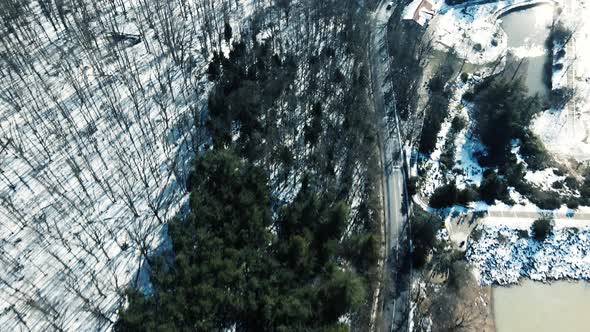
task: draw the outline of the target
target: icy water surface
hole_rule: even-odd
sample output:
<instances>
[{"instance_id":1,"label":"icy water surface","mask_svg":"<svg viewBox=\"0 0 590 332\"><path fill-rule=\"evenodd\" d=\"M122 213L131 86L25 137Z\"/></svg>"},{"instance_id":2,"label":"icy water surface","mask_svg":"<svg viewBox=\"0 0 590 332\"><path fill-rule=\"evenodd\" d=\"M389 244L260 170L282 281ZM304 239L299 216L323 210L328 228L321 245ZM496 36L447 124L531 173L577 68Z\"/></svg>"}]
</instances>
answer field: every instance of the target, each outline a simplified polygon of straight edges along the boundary
<instances>
[{"instance_id":1,"label":"icy water surface","mask_svg":"<svg viewBox=\"0 0 590 332\"><path fill-rule=\"evenodd\" d=\"M519 285L510 287L494 287L493 292L494 317L497 332L577 332L590 330L590 282L575 282L561 281L548 284L526 280Z\"/></svg>"},{"instance_id":2,"label":"icy water surface","mask_svg":"<svg viewBox=\"0 0 590 332\"><path fill-rule=\"evenodd\" d=\"M554 6L550 5L540 5L534 7L522 10L511 12L501 17L501 25L508 37L508 47L517 58L526 58L522 65L527 67L522 69L526 74L525 83L528 88L531 95L538 94L545 97L548 93L548 89L543 80L543 68L546 58L547 49L545 43L548 37L553 18Z\"/></svg>"}]
</instances>

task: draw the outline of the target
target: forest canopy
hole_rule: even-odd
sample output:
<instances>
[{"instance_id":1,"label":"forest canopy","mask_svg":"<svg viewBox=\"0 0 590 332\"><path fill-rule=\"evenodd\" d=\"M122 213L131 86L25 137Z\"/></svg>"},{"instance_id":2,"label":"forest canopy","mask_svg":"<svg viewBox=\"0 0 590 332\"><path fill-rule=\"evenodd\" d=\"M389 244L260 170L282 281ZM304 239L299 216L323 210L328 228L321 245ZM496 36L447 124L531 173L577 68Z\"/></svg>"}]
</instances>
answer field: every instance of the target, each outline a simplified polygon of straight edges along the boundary
<instances>
[{"instance_id":1,"label":"forest canopy","mask_svg":"<svg viewBox=\"0 0 590 332\"><path fill-rule=\"evenodd\" d=\"M327 331L342 328L338 322L340 317L355 310L364 303L366 291L361 276L340 264L346 251L341 240L346 230L347 208L343 202L335 201L330 193L315 194L305 183L293 203L281 209L276 223L272 222L267 180L261 169L241 160L227 149L207 153L196 161L195 170L200 175L195 182L190 199L191 211L184 221L174 220L168 225L174 251L159 257L154 261L152 275L153 293L146 296L135 290L129 292L129 307L122 312L116 327L116 331L144 331L181 330L216 331L236 327L238 331Z\"/></svg>"},{"instance_id":2,"label":"forest canopy","mask_svg":"<svg viewBox=\"0 0 590 332\"><path fill-rule=\"evenodd\" d=\"M209 138L203 148L206 152L197 156L186 186L190 193L190 213L170 221L168 232L173 246L169 252L149 259L151 292L145 294L135 289L128 290L128 305L121 313L116 325L117 331L197 330L202 331L344 331L351 326L368 324L370 303L378 275L377 265L381 251L378 187L377 137L371 114L368 73L365 50L351 47L367 33L364 24L352 24L363 17L356 14L343 22L342 33L350 34L346 42L337 44L334 38L319 52L299 53L278 48L273 40L259 41L255 38L234 38L229 56L219 53L214 55L207 69L208 78L214 85L208 95L207 114L199 119ZM354 59L349 67L343 67L342 56ZM358 206L352 206L353 198L357 198Z\"/></svg>"}]
</instances>

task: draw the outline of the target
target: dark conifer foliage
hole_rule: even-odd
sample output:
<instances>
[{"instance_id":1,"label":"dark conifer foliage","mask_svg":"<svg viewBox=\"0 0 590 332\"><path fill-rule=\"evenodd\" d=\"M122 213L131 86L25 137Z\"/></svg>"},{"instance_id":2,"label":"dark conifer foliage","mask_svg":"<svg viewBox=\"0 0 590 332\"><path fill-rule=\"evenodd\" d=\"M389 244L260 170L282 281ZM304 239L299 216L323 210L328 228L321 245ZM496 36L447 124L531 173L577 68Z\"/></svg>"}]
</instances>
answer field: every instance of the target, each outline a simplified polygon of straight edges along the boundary
<instances>
[{"instance_id":1,"label":"dark conifer foliage","mask_svg":"<svg viewBox=\"0 0 590 332\"><path fill-rule=\"evenodd\" d=\"M303 188L293 203L281 209L279 218L273 229L267 180L261 168L250 165L226 149L207 153L196 162L195 169L199 176L194 185L190 200L192 212L183 220L174 220L168 225L174 251L158 258L152 272L153 294L147 297L130 290L128 309L122 312L115 330L122 331L142 331L181 330L218 331L235 327L240 331L264 331L325 330L338 327L338 317L358 309L364 302L366 289L361 276L340 266L344 254L341 238L345 235L348 211L345 203L336 201L331 193L315 193L308 188Z\"/></svg>"},{"instance_id":2,"label":"dark conifer foliage","mask_svg":"<svg viewBox=\"0 0 590 332\"><path fill-rule=\"evenodd\" d=\"M251 29L254 34L270 19L316 35L305 35L289 44L273 36L263 39L244 33L239 36L225 28L223 39L232 40L231 52L214 54L205 72L213 86L209 96L205 123L212 150L197 158L186 187L191 191L190 214L169 224L172 251L153 258L151 277L153 292L147 295L131 289L128 294L129 304L121 313L116 329L121 331L174 330L218 331L234 328L238 331L339 331L347 329L338 320L345 316L351 319L353 326L367 326L369 302L378 275L377 264L381 249L378 153L374 116L371 108L366 49L359 47L367 35L364 12L355 1L302 3L294 7L287 1L277 1L277 8L253 17Z\"/></svg>"}]
</instances>

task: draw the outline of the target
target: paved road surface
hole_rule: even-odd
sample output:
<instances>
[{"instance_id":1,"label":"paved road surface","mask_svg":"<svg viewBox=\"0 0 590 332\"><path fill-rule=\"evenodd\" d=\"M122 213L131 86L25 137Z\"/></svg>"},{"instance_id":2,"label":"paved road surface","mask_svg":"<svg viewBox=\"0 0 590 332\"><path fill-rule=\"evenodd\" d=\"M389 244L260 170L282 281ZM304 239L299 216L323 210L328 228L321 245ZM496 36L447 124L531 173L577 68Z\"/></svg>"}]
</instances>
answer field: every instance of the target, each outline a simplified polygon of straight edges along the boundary
<instances>
[{"instance_id":1,"label":"paved road surface","mask_svg":"<svg viewBox=\"0 0 590 332\"><path fill-rule=\"evenodd\" d=\"M386 8L388 1L382 1L373 14L371 28L371 50L370 55L373 92L375 110L378 116L380 129L382 161L384 166L383 173L383 186L385 217L386 267L385 273L393 274L391 280L396 281L396 274L392 267L396 266L399 253L399 238L404 218L401 212L403 197L404 174L399 167L401 163L400 155L399 128L393 118L388 121L386 114L390 113L385 104L383 87L387 71L388 57L385 45L386 27L391 11ZM397 297L385 292L384 297L384 307L381 316L384 322L384 331L391 331L397 322L406 320L407 305L409 297L402 295ZM390 288L386 286L384 290Z\"/></svg>"}]
</instances>

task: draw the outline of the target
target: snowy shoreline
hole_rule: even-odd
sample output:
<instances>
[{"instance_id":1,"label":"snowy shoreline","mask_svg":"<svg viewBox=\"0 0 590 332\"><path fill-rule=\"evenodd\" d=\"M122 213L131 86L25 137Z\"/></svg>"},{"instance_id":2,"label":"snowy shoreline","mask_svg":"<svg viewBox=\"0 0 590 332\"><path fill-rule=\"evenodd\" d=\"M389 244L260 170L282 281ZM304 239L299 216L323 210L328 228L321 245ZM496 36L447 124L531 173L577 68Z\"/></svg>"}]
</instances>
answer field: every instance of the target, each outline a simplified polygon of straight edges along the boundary
<instances>
[{"instance_id":1,"label":"snowy shoreline","mask_svg":"<svg viewBox=\"0 0 590 332\"><path fill-rule=\"evenodd\" d=\"M575 213L564 206L557 211L556 218L567 218L557 222L555 231L545 242L539 243L532 238L529 229L534 218L526 218L522 215L544 212L512 189L511 197L520 204L510 207L500 204L496 206L475 206L476 210L486 210L492 212L496 218L491 215L478 228L481 236L476 240L471 240L465 257L474 267L474 272L483 286L517 284L523 278L545 282L560 280L590 280L590 224L585 220L567 219L579 212L585 214L589 207L583 207ZM536 1L515 1L510 0L465 7L443 7L431 25L435 25L435 48L442 51L457 49L457 56L477 65L491 64L505 56L508 50L507 36L497 20L498 14L505 9L522 4L531 4ZM558 155L573 155L579 161L587 159L584 139L590 132L584 126L587 115L584 98L578 98L570 109L544 111L534 119L533 128L550 150ZM440 169L439 160L450 121L455 114L461 114L469 119L469 103L451 103L452 111L443 124L436 151L430 155L430 161L427 165L427 180L420 194L426 199L446 178ZM481 179L479 168L470 151L481 147L465 130L457 139L456 168L463 170L466 175L456 179L462 186L466 181L477 184ZM579 39L577 45L583 45L589 36L581 21L583 16L574 14L589 10L585 4L565 4L561 1L551 1L566 10L559 15L575 33L574 39ZM568 83L563 71L553 69L554 88L572 85L584 95L588 85L587 72L587 66L576 61L574 78ZM526 177L529 182L545 191L558 191L551 185L557 181L564 181L565 176L550 168L540 171L528 171ZM576 54L580 54L585 47L570 46L561 62L566 68L572 65ZM542 46L511 49L519 57L538 56ZM459 82L455 82L455 97L461 97L464 89ZM415 200L426 209L428 204L420 199ZM518 148L515 144L514 153L519 157ZM565 194L580 195L573 191ZM454 110L459 105L463 110ZM575 149L576 154L568 153Z\"/></svg>"},{"instance_id":2,"label":"snowy shoreline","mask_svg":"<svg viewBox=\"0 0 590 332\"><path fill-rule=\"evenodd\" d=\"M523 278L545 282L559 280L590 280L590 226L580 223L580 227L558 228L542 243L536 241L531 235L529 230L518 229L503 225L479 227L480 238L470 243L466 253L466 258L474 267L474 273L482 286L516 284Z\"/></svg>"}]
</instances>

